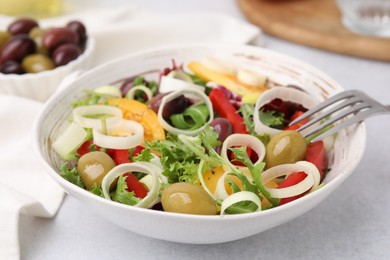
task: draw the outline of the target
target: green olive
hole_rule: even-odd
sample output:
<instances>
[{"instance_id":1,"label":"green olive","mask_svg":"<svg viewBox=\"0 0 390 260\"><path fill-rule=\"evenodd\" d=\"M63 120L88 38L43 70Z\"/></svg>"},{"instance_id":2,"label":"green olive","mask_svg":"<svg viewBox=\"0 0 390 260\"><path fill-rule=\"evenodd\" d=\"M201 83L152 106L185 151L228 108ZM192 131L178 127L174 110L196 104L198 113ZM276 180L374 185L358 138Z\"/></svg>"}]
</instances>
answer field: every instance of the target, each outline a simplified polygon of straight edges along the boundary
<instances>
[{"instance_id":1,"label":"green olive","mask_svg":"<svg viewBox=\"0 0 390 260\"><path fill-rule=\"evenodd\" d=\"M29 35L35 42L37 47L37 51L35 52L47 55L49 53L47 49L43 47L42 42L42 38L44 33L50 29L45 28L45 29L37 27L35 27L30 31Z\"/></svg>"},{"instance_id":2,"label":"green olive","mask_svg":"<svg viewBox=\"0 0 390 260\"><path fill-rule=\"evenodd\" d=\"M11 34L7 32L3 31L0 31L0 50L1 48L5 43L6 42L11 38Z\"/></svg>"},{"instance_id":3,"label":"green olive","mask_svg":"<svg viewBox=\"0 0 390 260\"><path fill-rule=\"evenodd\" d=\"M290 131L283 131L279 133L272 137L266 148L266 153L265 157L266 167L269 168L282 164L293 163L304 159L306 154L306 143L303 137L296 131L288 130Z\"/></svg>"},{"instance_id":4,"label":"green olive","mask_svg":"<svg viewBox=\"0 0 390 260\"><path fill-rule=\"evenodd\" d=\"M45 55L41 54L31 54L27 56L22 60L22 66L25 71L29 73L37 73L43 71L54 69L54 67L55 67L53 62L50 58Z\"/></svg>"},{"instance_id":5,"label":"green olive","mask_svg":"<svg viewBox=\"0 0 390 260\"><path fill-rule=\"evenodd\" d=\"M201 186L193 184L187 183L182 183L178 182L170 185L163 190L161 197L161 201L164 211L179 213L191 214L204 215L215 215L217 212L217 208L215 203L213 200Z\"/></svg>"},{"instance_id":6,"label":"green olive","mask_svg":"<svg viewBox=\"0 0 390 260\"><path fill-rule=\"evenodd\" d=\"M88 190L95 184L100 185L102 184L102 179L110 170L116 166L115 162L110 156L103 152L99 151L94 151L85 154L81 156L78 162L77 169L79 174Z\"/></svg>"},{"instance_id":7,"label":"green olive","mask_svg":"<svg viewBox=\"0 0 390 260\"><path fill-rule=\"evenodd\" d=\"M38 37L42 37L45 32L49 30L46 28L44 29L39 27L35 27L31 29L29 33L29 36L34 39Z\"/></svg>"}]
</instances>

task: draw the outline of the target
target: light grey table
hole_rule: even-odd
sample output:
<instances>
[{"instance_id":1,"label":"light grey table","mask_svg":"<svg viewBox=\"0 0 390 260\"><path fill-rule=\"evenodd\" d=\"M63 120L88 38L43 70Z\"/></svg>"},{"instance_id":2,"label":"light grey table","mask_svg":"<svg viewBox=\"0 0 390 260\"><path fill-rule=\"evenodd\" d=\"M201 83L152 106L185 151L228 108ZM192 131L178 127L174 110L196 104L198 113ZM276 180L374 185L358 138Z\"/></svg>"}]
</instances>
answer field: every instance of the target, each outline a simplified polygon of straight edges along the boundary
<instances>
[{"instance_id":1,"label":"light grey table","mask_svg":"<svg viewBox=\"0 0 390 260\"><path fill-rule=\"evenodd\" d=\"M22 259L197 259L390 259L390 133L390 116L383 116L367 120L367 150L360 164L348 180L321 204L306 214L290 222L257 235L238 241L214 245L190 245L173 243L146 238L126 231L90 212L74 199L70 197L66 198L56 217L52 219L41 219L22 216L20 225L21 233L21 251ZM331 53L295 44L265 35L265 47L303 60L319 68L340 83L345 89L361 89L384 103L390 104L390 67L389 63L361 59ZM229 14L245 21L234 0L167 0L163 1L149 0L140 1L112 0L88 1L84 0L80 3L86 5L93 1L95 6L114 5L133 3L147 10L165 13L176 13L210 11L217 11Z\"/></svg>"}]
</instances>

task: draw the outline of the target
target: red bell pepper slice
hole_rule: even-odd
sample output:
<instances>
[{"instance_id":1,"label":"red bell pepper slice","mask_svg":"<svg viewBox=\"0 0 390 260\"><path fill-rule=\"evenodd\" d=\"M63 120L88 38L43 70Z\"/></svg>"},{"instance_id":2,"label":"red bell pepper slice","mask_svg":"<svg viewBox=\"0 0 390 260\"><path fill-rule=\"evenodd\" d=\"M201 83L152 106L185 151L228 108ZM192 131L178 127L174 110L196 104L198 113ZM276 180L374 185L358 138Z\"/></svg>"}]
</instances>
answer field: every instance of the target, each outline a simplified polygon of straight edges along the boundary
<instances>
[{"instance_id":1,"label":"red bell pepper slice","mask_svg":"<svg viewBox=\"0 0 390 260\"><path fill-rule=\"evenodd\" d=\"M326 151L324 146L324 142L321 140L316 142L315 142L308 145L307 148L306 153L305 160L312 163L316 166L320 173L321 177L321 181L324 179L326 171L328 167L329 160L328 155Z\"/></svg>"},{"instance_id":2,"label":"red bell pepper slice","mask_svg":"<svg viewBox=\"0 0 390 260\"><path fill-rule=\"evenodd\" d=\"M141 153L145 148L142 146L139 145L135 147L132 154L133 157L136 156L140 155Z\"/></svg>"},{"instance_id":3,"label":"red bell pepper slice","mask_svg":"<svg viewBox=\"0 0 390 260\"><path fill-rule=\"evenodd\" d=\"M91 148L90 150L91 145L93 145L93 140L87 140L89 141L85 141L77 150L77 153L80 157L85 154L91 152ZM100 147L98 146L96 146L96 150L100 150Z\"/></svg>"},{"instance_id":4,"label":"red bell pepper slice","mask_svg":"<svg viewBox=\"0 0 390 260\"><path fill-rule=\"evenodd\" d=\"M126 149L125 150L119 149L108 149L107 152L107 154L111 156L117 165L125 163L129 163L131 162L130 157L130 150ZM132 153L132 157L134 156L138 156L145 148L139 145L135 147Z\"/></svg>"},{"instance_id":5,"label":"red bell pepper slice","mask_svg":"<svg viewBox=\"0 0 390 260\"><path fill-rule=\"evenodd\" d=\"M308 175L304 172L297 172L291 174L284 180L279 184L278 188L284 188L292 186L297 184L304 180L307 176ZM282 205L297 199L305 195L307 191L301 194L294 196L280 199L280 201L279 205Z\"/></svg>"},{"instance_id":6,"label":"red bell pepper slice","mask_svg":"<svg viewBox=\"0 0 390 260\"><path fill-rule=\"evenodd\" d=\"M221 90L215 88L210 92L209 97L214 109L218 115L222 117L227 119L232 125L234 133L245 134L249 134L249 133L244 122L244 120L235 107L230 103L229 99L225 96ZM251 150L248 146L247 151L248 157L252 158L251 154ZM238 165L243 165L239 162L233 162L233 164ZM234 154L232 152L231 157L232 162L234 159Z\"/></svg>"},{"instance_id":7,"label":"red bell pepper slice","mask_svg":"<svg viewBox=\"0 0 390 260\"><path fill-rule=\"evenodd\" d=\"M87 140L89 141L85 141L77 150L77 153L80 157L85 154L89 152L90 152L90 145L92 144L92 140Z\"/></svg>"},{"instance_id":8,"label":"red bell pepper slice","mask_svg":"<svg viewBox=\"0 0 390 260\"><path fill-rule=\"evenodd\" d=\"M246 147L246 151L248 156L250 160L254 163L258 160L258 156L250 147ZM239 161L235 161L235 157L234 153L229 150L228 151L228 159L229 157L233 165L240 166L245 166L244 164Z\"/></svg>"},{"instance_id":9,"label":"red bell pepper slice","mask_svg":"<svg viewBox=\"0 0 390 260\"><path fill-rule=\"evenodd\" d=\"M293 125L285 127L284 130L295 130L299 129L302 125L306 124L309 120L310 119L306 118ZM290 121L291 122L303 114L305 113L302 111L295 111L293 115L291 116Z\"/></svg>"},{"instance_id":10,"label":"red bell pepper slice","mask_svg":"<svg viewBox=\"0 0 390 260\"><path fill-rule=\"evenodd\" d=\"M227 119L232 125L234 133L248 134L250 132L248 132L245 124L243 119L239 113L238 113L236 108L231 104L229 100L223 93L223 92L218 89L215 88L210 92L209 97L214 109L218 115L222 117Z\"/></svg>"},{"instance_id":11,"label":"red bell pepper slice","mask_svg":"<svg viewBox=\"0 0 390 260\"><path fill-rule=\"evenodd\" d=\"M117 165L119 165L125 163L129 163L131 162L129 158L129 150L127 149L123 150L111 149L111 151L109 152L107 152L113 159Z\"/></svg>"},{"instance_id":12,"label":"red bell pepper slice","mask_svg":"<svg viewBox=\"0 0 390 260\"><path fill-rule=\"evenodd\" d=\"M147 188L136 178L136 176L131 173L126 173L122 175L127 178L125 179L127 186L127 191L132 192L134 192L134 195L139 198L145 198L148 192Z\"/></svg>"}]
</instances>

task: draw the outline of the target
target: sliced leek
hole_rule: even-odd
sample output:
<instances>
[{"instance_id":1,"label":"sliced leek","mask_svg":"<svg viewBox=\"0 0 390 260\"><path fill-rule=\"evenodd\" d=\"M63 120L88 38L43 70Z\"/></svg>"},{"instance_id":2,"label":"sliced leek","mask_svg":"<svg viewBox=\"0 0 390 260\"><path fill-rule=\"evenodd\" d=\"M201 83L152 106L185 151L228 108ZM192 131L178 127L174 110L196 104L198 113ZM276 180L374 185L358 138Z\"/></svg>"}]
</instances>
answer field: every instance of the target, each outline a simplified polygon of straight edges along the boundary
<instances>
[{"instance_id":1,"label":"sliced leek","mask_svg":"<svg viewBox=\"0 0 390 260\"><path fill-rule=\"evenodd\" d=\"M74 121L78 123L81 126L85 128L102 128L102 119L104 118L107 127L119 123L122 119L122 110L118 108L113 106L103 105L88 105L86 106L80 106L73 109L73 117Z\"/></svg>"},{"instance_id":2,"label":"sliced leek","mask_svg":"<svg viewBox=\"0 0 390 260\"><path fill-rule=\"evenodd\" d=\"M262 173L262 182L266 183L271 180L284 176L286 177L292 173L300 172L304 172L308 175L304 180L297 184L289 187L283 188L265 188L270 193L271 197L278 198L285 198L295 196L303 193L309 190L313 190L317 188L319 184L320 180L320 174L318 170L315 165L309 162L305 161L300 161L294 164L284 164L273 167L267 170Z\"/></svg>"},{"instance_id":3,"label":"sliced leek","mask_svg":"<svg viewBox=\"0 0 390 260\"><path fill-rule=\"evenodd\" d=\"M229 161L229 165L224 165L224 169L227 170L232 167L237 167L230 162L230 158L228 158L228 149L235 146L244 146L249 147L254 151L256 152L258 156L258 160L254 163L255 165L263 161L263 160L265 156L265 152L266 150L264 145L259 139L254 136L247 134L233 134L229 136L228 136L222 144L221 155L228 163Z\"/></svg>"},{"instance_id":4,"label":"sliced leek","mask_svg":"<svg viewBox=\"0 0 390 260\"><path fill-rule=\"evenodd\" d=\"M134 97L136 93L136 91L142 91L146 94L147 98L148 102L149 101L153 98L153 94L150 88L149 88L144 85L133 86L128 92L127 91L126 98L130 99L134 99Z\"/></svg>"},{"instance_id":5,"label":"sliced leek","mask_svg":"<svg viewBox=\"0 0 390 260\"><path fill-rule=\"evenodd\" d=\"M226 213L225 211L231 206L237 203L242 202L249 201L255 203L257 207L257 211L261 211L261 201L260 199L255 193L247 191L241 191L233 194L228 197L222 202L220 215L225 215Z\"/></svg>"},{"instance_id":6,"label":"sliced leek","mask_svg":"<svg viewBox=\"0 0 390 260\"><path fill-rule=\"evenodd\" d=\"M277 98L278 98L284 101L290 101L299 104L308 109L314 107L318 102L314 98L303 92L299 90L285 87L275 87L263 93L257 100L255 106L253 117L255 130L257 134L262 135L267 133L272 137L283 130L273 128L266 125L260 120L260 111L264 105L268 103Z\"/></svg>"},{"instance_id":7,"label":"sliced leek","mask_svg":"<svg viewBox=\"0 0 390 260\"><path fill-rule=\"evenodd\" d=\"M111 85L104 85L99 87L94 90L95 93L103 94L118 98L122 97L122 94L119 88Z\"/></svg>"},{"instance_id":8,"label":"sliced leek","mask_svg":"<svg viewBox=\"0 0 390 260\"><path fill-rule=\"evenodd\" d=\"M159 168L152 164L147 162L135 162L129 163L121 164L115 167L105 175L102 181L102 189L104 197L108 200L111 200L111 197L109 193L109 189L110 185L114 182L116 178L127 172L139 172L147 174L152 176L152 180L150 186L151 186L147 195L140 201L134 205L136 207L147 208L153 205L158 199L159 194L161 185L158 175L162 172Z\"/></svg>"},{"instance_id":9,"label":"sliced leek","mask_svg":"<svg viewBox=\"0 0 390 260\"><path fill-rule=\"evenodd\" d=\"M177 79L191 83L193 82L190 76L181 70L174 70L172 71L166 76L172 78Z\"/></svg>"},{"instance_id":10,"label":"sliced leek","mask_svg":"<svg viewBox=\"0 0 390 260\"><path fill-rule=\"evenodd\" d=\"M313 177L311 175L307 175L305 179L298 183L294 185L288 187L282 188L269 188L268 191L269 192L271 197L276 198L286 198L294 196L299 195L309 190L313 187L314 181Z\"/></svg>"},{"instance_id":11,"label":"sliced leek","mask_svg":"<svg viewBox=\"0 0 390 260\"><path fill-rule=\"evenodd\" d=\"M203 189L207 192L209 196L215 200L217 200L216 198L208 188L205 182L203 177L204 165L205 162L202 158L199 164L197 174L198 172L198 178Z\"/></svg>"},{"instance_id":12,"label":"sliced leek","mask_svg":"<svg viewBox=\"0 0 390 260\"><path fill-rule=\"evenodd\" d=\"M159 88L159 92L161 93L165 93L175 91L193 89L203 92L206 91L204 87L199 85L193 84L192 81L190 82L183 80L167 76L162 76L161 79Z\"/></svg>"},{"instance_id":13,"label":"sliced leek","mask_svg":"<svg viewBox=\"0 0 390 260\"><path fill-rule=\"evenodd\" d=\"M226 179L227 175L231 173L231 171L225 171L224 173L219 179L217 183L216 188L214 194L214 196L215 198L225 200L229 195L227 191L226 192L225 183L225 177Z\"/></svg>"},{"instance_id":14,"label":"sliced leek","mask_svg":"<svg viewBox=\"0 0 390 260\"><path fill-rule=\"evenodd\" d=\"M186 90L181 90L173 92L163 97L158 112L158 118L159 122L164 129L174 134L195 135L204 130L207 124L211 123L214 118L214 114L212 105L210 100L206 94L196 89L188 89ZM171 125L163 118L162 113L166 104L170 101L184 94L184 95L188 94L196 96L202 102L205 104L209 112L209 118L207 122L202 126L197 129L191 130L183 130L175 127Z\"/></svg>"},{"instance_id":15,"label":"sliced leek","mask_svg":"<svg viewBox=\"0 0 390 260\"><path fill-rule=\"evenodd\" d=\"M93 128L93 139L95 144L101 147L112 149L129 149L135 147L143 142L144 133L144 129L142 125L136 121L126 120L121 120L118 124L107 127L107 134L103 133L102 128Z\"/></svg>"},{"instance_id":16,"label":"sliced leek","mask_svg":"<svg viewBox=\"0 0 390 260\"><path fill-rule=\"evenodd\" d=\"M170 118L171 121L173 126L180 129L191 130L195 130L199 128L205 124L208 118L209 114L208 107L204 104L203 103L199 104L193 105L187 108L181 113L172 115Z\"/></svg>"}]
</instances>

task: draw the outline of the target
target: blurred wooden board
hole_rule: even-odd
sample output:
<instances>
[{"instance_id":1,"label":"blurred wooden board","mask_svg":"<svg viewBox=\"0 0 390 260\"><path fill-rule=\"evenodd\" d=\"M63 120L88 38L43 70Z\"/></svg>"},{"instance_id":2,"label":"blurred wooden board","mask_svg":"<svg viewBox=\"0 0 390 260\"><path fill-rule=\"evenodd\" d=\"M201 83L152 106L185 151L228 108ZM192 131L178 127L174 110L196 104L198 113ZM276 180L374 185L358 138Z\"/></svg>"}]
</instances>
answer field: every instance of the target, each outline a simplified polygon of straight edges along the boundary
<instances>
[{"instance_id":1,"label":"blurred wooden board","mask_svg":"<svg viewBox=\"0 0 390 260\"><path fill-rule=\"evenodd\" d=\"M336 4L336 0L237 0L238 5L249 21L258 26L266 33L292 42L338 53L377 60L390 61L390 38L369 37L356 34L349 31L343 27L340 17L341 15Z\"/></svg>"}]
</instances>

